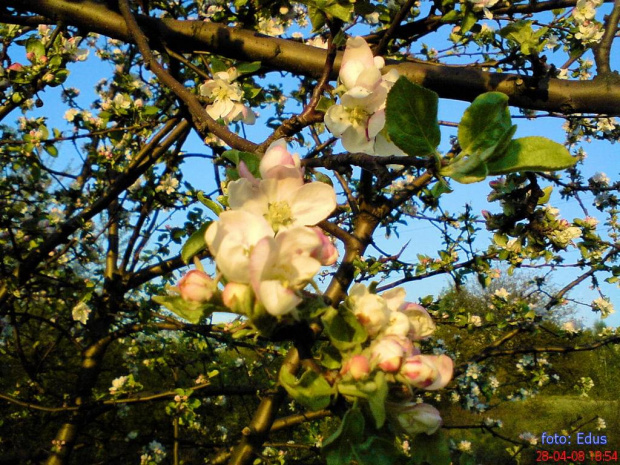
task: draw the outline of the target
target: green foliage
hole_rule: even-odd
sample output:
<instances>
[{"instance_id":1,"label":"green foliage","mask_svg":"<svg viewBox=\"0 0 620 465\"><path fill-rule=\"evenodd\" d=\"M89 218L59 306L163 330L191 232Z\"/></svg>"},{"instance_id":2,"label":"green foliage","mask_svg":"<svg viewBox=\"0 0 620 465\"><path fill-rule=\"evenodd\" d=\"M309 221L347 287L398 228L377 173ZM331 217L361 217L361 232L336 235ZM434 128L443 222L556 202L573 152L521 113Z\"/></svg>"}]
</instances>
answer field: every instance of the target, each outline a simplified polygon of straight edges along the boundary
<instances>
[{"instance_id":1,"label":"green foliage","mask_svg":"<svg viewBox=\"0 0 620 465\"><path fill-rule=\"evenodd\" d=\"M407 78L401 77L394 85L388 96L386 107L386 124L388 135L395 144L407 154L411 156L433 156L441 138L437 117L438 97L436 93L410 82Z\"/></svg>"},{"instance_id":2,"label":"green foliage","mask_svg":"<svg viewBox=\"0 0 620 465\"><path fill-rule=\"evenodd\" d=\"M555 171L573 166L577 161L563 146L543 137L529 137L512 140L517 126L512 124L508 106L508 96L498 92L490 92L477 97L464 114L458 127L458 140L461 151L448 165L440 170L441 174L461 183L470 183L482 181L488 176L527 171Z\"/></svg>"},{"instance_id":3,"label":"green foliage","mask_svg":"<svg viewBox=\"0 0 620 465\"><path fill-rule=\"evenodd\" d=\"M290 372L287 365L283 365L279 375L279 381L293 399L300 404L311 410L318 410L326 408L330 403L334 390L324 377L312 369L307 369L298 379L294 374Z\"/></svg>"}]
</instances>

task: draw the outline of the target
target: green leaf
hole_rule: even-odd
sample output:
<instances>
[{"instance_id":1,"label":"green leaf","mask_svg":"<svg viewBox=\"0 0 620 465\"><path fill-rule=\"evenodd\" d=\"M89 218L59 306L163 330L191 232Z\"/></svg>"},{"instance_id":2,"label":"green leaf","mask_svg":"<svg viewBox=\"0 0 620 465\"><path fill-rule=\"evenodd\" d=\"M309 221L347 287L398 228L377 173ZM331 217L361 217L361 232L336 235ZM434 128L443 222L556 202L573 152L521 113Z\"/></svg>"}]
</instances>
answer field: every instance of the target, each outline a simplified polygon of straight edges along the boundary
<instances>
[{"instance_id":1,"label":"green leaf","mask_svg":"<svg viewBox=\"0 0 620 465\"><path fill-rule=\"evenodd\" d=\"M197 194L197 198L201 203L212 211L215 215L219 216L222 211L224 210L222 206L210 199L204 196L203 192L199 191Z\"/></svg>"},{"instance_id":2,"label":"green leaf","mask_svg":"<svg viewBox=\"0 0 620 465\"><path fill-rule=\"evenodd\" d=\"M353 313L345 309L339 310L331 308L321 318L326 333L333 345L341 351L351 350L365 342L368 336L366 331L362 324L357 319Z\"/></svg>"},{"instance_id":3,"label":"green leaf","mask_svg":"<svg viewBox=\"0 0 620 465\"><path fill-rule=\"evenodd\" d=\"M181 252L181 257L184 263L189 263L192 258L197 254L204 250L206 247L205 239L204 238L206 230L211 223L210 221L203 224L198 230L193 233L183 246Z\"/></svg>"},{"instance_id":4,"label":"green leaf","mask_svg":"<svg viewBox=\"0 0 620 465\"><path fill-rule=\"evenodd\" d=\"M461 13L457 10L450 10L450 11L442 16L440 20L442 22L452 22L457 20L461 15Z\"/></svg>"},{"instance_id":5,"label":"green leaf","mask_svg":"<svg viewBox=\"0 0 620 465\"><path fill-rule=\"evenodd\" d=\"M386 107L386 125L389 137L397 146L410 156L429 156L435 153L441 137L437 117L438 97L436 93L410 82L406 77L400 77L389 92Z\"/></svg>"},{"instance_id":6,"label":"green leaf","mask_svg":"<svg viewBox=\"0 0 620 465\"><path fill-rule=\"evenodd\" d=\"M339 426L335 432L323 442L322 451L326 458L327 465L342 465L351 463L353 453L352 449L353 445L362 443L364 434L365 422L363 414L359 408L354 407L346 412Z\"/></svg>"},{"instance_id":7,"label":"green leaf","mask_svg":"<svg viewBox=\"0 0 620 465\"><path fill-rule=\"evenodd\" d=\"M326 23L326 16L319 8L308 5L308 15L310 19L312 26L312 32L318 32Z\"/></svg>"},{"instance_id":8,"label":"green leaf","mask_svg":"<svg viewBox=\"0 0 620 465\"><path fill-rule=\"evenodd\" d=\"M227 159L234 163L237 168L238 168L241 161L245 163L251 173L256 177L260 177L259 164L260 166L260 158L256 155L252 153L236 150L228 150L223 153L222 156Z\"/></svg>"},{"instance_id":9,"label":"green leaf","mask_svg":"<svg viewBox=\"0 0 620 465\"><path fill-rule=\"evenodd\" d=\"M502 148L499 143L505 142L506 137L512 137L516 128L512 124L508 106L508 98L505 94L498 92L488 92L477 97L464 113L458 128L458 140L463 153L470 155L479 154L483 162L492 157L495 151Z\"/></svg>"},{"instance_id":10,"label":"green leaf","mask_svg":"<svg viewBox=\"0 0 620 465\"><path fill-rule=\"evenodd\" d=\"M210 59L210 64L212 73L216 73L226 71L228 70L229 66L215 56L211 56Z\"/></svg>"},{"instance_id":11,"label":"green leaf","mask_svg":"<svg viewBox=\"0 0 620 465\"><path fill-rule=\"evenodd\" d=\"M516 172L531 171L554 171L568 168L576 164L577 159L571 156L567 149L562 145L543 137L535 136L515 139L511 141L503 156L488 163L489 174L494 175L498 175Z\"/></svg>"},{"instance_id":12,"label":"green leaf","mask_svg":"<svg viewBox=\"0 0 620 465\"><path fill-rule=\"evenodd\" d=\"M411 465L421 465L425 464L434 465L450 465L451 461L448 437L441 431L429 436L423 433L415 436L411 448Z\"/></svg>"},{"instance_id":13,"label":"green leaf","mask_svg":"<svg viewBox=\"0 0 620 465\"><path fill-rule=\"evenodd\" d=\"M470 31L473 26L475 25L478 20L477 15L472 11L471 7L467 6L463 16L463 20L461 24L461 29L460 34L464 34Z\"/></svg>"},{"instance_id":14,"label":"green leaf","mask_svg":"<svg viewBox=\"0 0 620 465\"><path fill-rule=\"evenodd\" d=\"M391 465L398 463L397 458L401 455L394 445L393 441L389 441L383 438L376 436L370 436L364 443L354 446L354 457L360 465Z\"/></svg>"},{"instance_id":15,"label":"green leaf","mask_svg":"<svg viewBox=\"0 0 620 465\"><path fill-rule=\"evenodd\" d=\"M310 369L306 370L299 379L288 370L288 366L284 364L281 369L279 375L279 380L281 384L295 401L307 408L311 410L318 410L326 408L330 403L332 394L334 393L334 389L322 375Z\"/></svg>"},{"instance_id":16,"label":"green leaf","mask_svg":"<svg viewBox=\"0 0 620 465\"><path fill-rule=\"evenodd\" d=\"M246 74L253 73L257 71L261 68L261 63L260 61L256 61L254 62L246 63L242 63L237 65L236 68L239 74Z\"/></svg>"},{"instance_id":17,"label":"green leaf","mask_svg":"<svg viewBox=\"0 0 620 465\"><path fill-rule=\"evenodd\" d=\"M506 26L498 32L501 36L514 42L520 46L520 51L525 55L530 55L538 53L543 50L546 41L541 38L549 29L544 27L534 31L532 28L532 21L517 21Z\"/></svg>"},{"instance_id":18,"label":"green leaf","mask_svg":"<svg viewBox=\"0 0 620 465\"><path fill-rule=\"evenodd\" d=\"M53 157L57 157L58 155L58 150L55 145L51 144L45 144L44 147L45 151L50 155Z\"/></svg>"},{"instance_id":19,"label":"green leaf","mask_svg":"<svg viewBox=\"0 0 620 465\"><path fill-rule=\"evenodd\" d=\"M37 60L45 55L45 47L42 42L31 36L26 42L26 51L30 53L30 52L34 54Z\"/></svg>"},{"instance_id":20,"label":"green leaf","mask_svg":"<svg viewBox=\"0 0 620 465\"><path fill-rule=\"evenodd\" d=\"M193 324L198 324L202 318L207 316L217 310L217 306L208 302L207 303L189 302L182 299L181 296L175 295L171 295L167 296L154 296L152 300L161 305L162 305L172 312Z\"/></svg>"},{"instance_id":21,"label":"green leaf","mask_svg":"<svg viewBox=\"0 0 620 465\"><path fill-rule=\"evenodd\" d=\"M372 389L367 391L369 407L377 428L381 428L385 422L386 418L385 404L388 393L388 385L385 377L385 373L381 371L378 371L374 379ZM362 388L362 390L368 389L370 386L366 383Z\"/></svg>"}]
</instances>

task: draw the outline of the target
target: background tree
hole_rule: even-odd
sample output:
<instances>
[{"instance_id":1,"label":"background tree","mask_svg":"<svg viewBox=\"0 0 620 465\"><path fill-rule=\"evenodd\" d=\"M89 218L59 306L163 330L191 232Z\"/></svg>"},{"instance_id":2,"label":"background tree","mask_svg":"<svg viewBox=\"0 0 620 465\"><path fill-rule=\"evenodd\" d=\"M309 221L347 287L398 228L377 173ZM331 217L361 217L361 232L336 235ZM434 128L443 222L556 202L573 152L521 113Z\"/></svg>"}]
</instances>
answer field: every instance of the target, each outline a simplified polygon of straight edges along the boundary
<instances>
[{"instance_id":1,"label":"background tree","mask_svg":"<svg viewBox=\"0 0 620 465\"><path fill-rule=\"evenodd\" d=\"M496 381L522 378L519 368L503 362L508 355L530 356L522 367L536 383L550 376L537 357L603 348L620 341L615 329L605 328L583 342L567 330L550 325L549 317L569 296L605 316L614 310L603 286L617 282L617 182L589 167L582 143L595 138L613 143L619 135L620 83L611 52L619 31L620 3L564 0L536 2L262 2L142 1L5 0L1 2L0 97L1 138L0 221L1 398L5 408L0 423L1 463L195 463L312 462L450 463L447 438L436 430L436 410L408 410L404 425L389 402L419 399L432 403L436 393L423 390L410 363L379 369L376 348L389 323L373 326L374 310L408 316L417 350L429 355L430 387L446 387L445 352L455 361L454 379L445 393L470 410L510 391L510 385L496 392L489 375L499 369ZM460 287L469 275L488 287L504 268L509 272L525 267L537 269L536 300L496 293L484 315L475 315L469 304L449 306L452 296L421 299L433 318L472 332L477 350L427 339L434 325L419 304L387 309L403 296L396 287L446 274ZM253 264L239 267L221 245L228 233L256 233L247 211L261 207L271 235L243 251ZM435 253L423 251L421 241L386 246L376 238L378 228L394 239L402 224L434 224L443 243ZM540 137L516 137L510 111L518 118L565 118L566 146ZM477 214L469 204L450 214L451 190L489 197L490 211ZM250 204L282 178L303 185L305 195L281 191L265 205ZM472 103L458 121L438 121L436 109L449 107L448 98ZM556 208L558 197L577 201L584 213L569 223ZM574 272L556 291L546 283L561 268ZM321 246L284 255L305 234ZM600 294L592 302L569 292L588 283ZM102 78L91 88L79 88L78 70ZM316 264L329 266L310 288ZM293 210L315 220L294 225ZM521 452L531 438L509 438ZM217 311L233 311L243 319L220 318ZM282 139L301 153L301 161L291 155ZM487 176L489 192L473 191ZM194 258L197 266L176 284ZM248 268L252 283L235 274ZM473 373L485 361L490 373Z\"/></svg>"}]
</instances>

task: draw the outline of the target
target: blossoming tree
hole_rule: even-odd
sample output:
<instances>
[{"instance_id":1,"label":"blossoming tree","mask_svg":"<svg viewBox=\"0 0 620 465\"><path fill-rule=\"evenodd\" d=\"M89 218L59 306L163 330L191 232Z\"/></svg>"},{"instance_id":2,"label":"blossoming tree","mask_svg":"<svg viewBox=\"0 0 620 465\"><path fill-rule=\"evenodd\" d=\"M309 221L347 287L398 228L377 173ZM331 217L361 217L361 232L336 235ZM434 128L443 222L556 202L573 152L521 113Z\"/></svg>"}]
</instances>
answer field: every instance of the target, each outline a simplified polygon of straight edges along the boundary
<instances>
[{"instance_id":1,"label":"blossoming tree","mask_svg":"<svg viewBox=\"0 0 620 465\"><path fill-rule=\"evenodd\" d=\"M551 344L537 344L531 335L548 329L569 296L605 316L613 312L610 294L617 279L617 184L601 172L589 177L583 142L593 139L614 142L619 136L620 84L612 52L620 18L620 5L593 0L503 1L331 1L273 2L6 0L1 5L0 112L2 123L0 242L2 261L0 291L2 375L0 398L9 415L0 420L2 462L44 463L273 463L451 463L470 463L469 446L451 447L442 428L441 405L446 399L483 412L501 380L492 363L495 357L514 357L516 370L536 372L530 392L551 380L552 364L528 357L592 350L620 342L615 330L602 331L598 340L576 346L574 324L559 328ZM489 287L500 275L525 267L537 270L536 287L527 298L498 289L485 315L443 306L433 297L407 298L406 289L423 289L425 280L443 274L459 285L470 277ZM518 138L513 118L565 118L566 140L553 141L542 134ZM464 354L433 335L440 324L484 332L478 352ZM443 243L435 254L422 251L423 237L400 245L398 224L436 224ZM489 210L473 211L469 201L457 215L446 212L455 192L480 195L479 185L488 186ZM583 214L569 223L555 206L560 197L578 201ZM468 102L467 109L440 121L438 112L450 106L450 99ZM561 267L575 271L567 283L547 285ZM103 78L83 90L74 74L90 65L84 79ZM532 434L513 439L515 456L534 440ZM581 284L591 284L596 294L585 301L579 292ZM387 247L376 240L381 228L392 238ZM494 433L498 422L474 425Z\"/></svg>"}]
</instances>

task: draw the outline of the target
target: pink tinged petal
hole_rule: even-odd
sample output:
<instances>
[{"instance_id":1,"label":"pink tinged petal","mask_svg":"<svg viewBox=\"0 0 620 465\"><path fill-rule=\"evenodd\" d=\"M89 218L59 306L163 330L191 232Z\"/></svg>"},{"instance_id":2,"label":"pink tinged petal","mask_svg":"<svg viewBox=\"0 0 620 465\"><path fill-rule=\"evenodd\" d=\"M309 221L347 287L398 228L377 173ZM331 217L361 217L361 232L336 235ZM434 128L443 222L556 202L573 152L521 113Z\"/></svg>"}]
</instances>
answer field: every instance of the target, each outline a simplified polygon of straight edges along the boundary
<instances>
[{"instance_id":1,"label":"pink tinged petal","mask_svg":"<svg viewBox=\"0 0 620 465\"><path fill-rule=\"evenodd\" d=\"M324 118L324 121L328 129L334 136L339 137L352 125L348 113L343 105L332 105L327 111Z\"/></svg>"},{"instance_id":2,"label":"pink tinged petal","mask_svg":"<svg viewBox=\"0 0 620 465\"><path fill-rule=\"evenodd\" d=\"M240 161L240 163L238 167L239 176L244 179L246 179L251 182L253 186L258 186L259 182L259 181L250 171L244 161Z\"/></svg>"},{"instance_id":3,"label":"pink tinged petal","mask_svg":"<svg viewBox=\"0 0 620 465\"><path fill-rule=\"evenodd\" d=\"M245 208L247 210L258 215L263 215L266 211L266 205L261 209L262 203L266 204L266 200L262 198L258 188L258 182L253 182L244 176L240 179L230 182L228 186L229 198L229 205L231 209L236 210ZM247 173L252 176L246 168ZM240 165L240 173L242 169Z\"/></svg>"},{"instance_id":4,"label":"pink tinged petal","mask_svg":"<svg viewBox=\"0 0 620 465\"><path fill-rule=\"evenodd\" d=\"M342 82L348 88L353 87L360 73L365 69L370 67L374 67L374 58L370 48L363 38L359 37L352 37L347 40L347 44L343 56L339 75Z\"/></svg>"},{"instance_id":5,"label":"pink tinged petal","mask_svg":"<svg viewBox=\"0 0 620 465\"><path fill-rule=\"evenodd\" d=\"M367 136L366 131L366 127L358 126L356 127L351 127L343 133L341 140L343 146L348 152L355 153L364 153L372 155L374 154L374 139L370 140Z\"/></svg>"},{"instance_id":6,"label":"pink tinged petal","mask_svg":"<svg viewBox=\"0 0 620 465\"><path fill-rule=\"evenodd\" d=\"M442 389L451 381L453 374L453 369L454 365L452 359L444 354L436 356L427 356L431 358L435 365L438 370L439 374L435 381L425 389L430 390L437 390Z\"/></svg>"},{"instance_id":7,"label":"pink tinged petal","mask_svg":"<svg viewBox=\"0 0 620 465\"><path fill-rule=\"evenodd\" d=\"M216 285L212 278L202 271L198 270L191 270L182 277L177 286L178 289L183 300L193 302L208 302L212 297L216 288Z\"/></svg>"},{"instance_id":8,"label":"pink tinged petal","mask_svg":"<svg viewBox=\"0 0 620 465\"><path fill-rule=\"evenodd\" d=\"M380 131L384 129L386 119L385 118L385 110L378 110L369 118L368 123L367 133L369 139L374 139Z\"/></svg>"},{"instance_id":9,"label":"pink tinged petal","mask_svg":"<svg viewBox=\"0 0 620 465\"><path fill-rule=\"evenodd\" d=\"M355 380L359 380L365 378L369 374L370 370L370 365L369 361L367 357L363 355L356 355L347 361L340 372L344 375L350 373Z\"/></svg>"},{"instance_id":10,"label":"pink tinged petal","mask_svg":"<svg viewBox=\"0 0 620 465\"><path fill-rule=\"evenodd\" d=\"M260 184L260 191L265 196L266 202L271 203L284 201L288 203L294 196L298 189L300 189L304 184L303 179L296 177L286 177L288 178L276 179L263 179Z\"/></svg>"},{"instance_id":11,"label":"pink tinged petal","mask_svg":"<svg viewBox=\"0 0 620 465\"><path fill-rule=\"evenodd\" d=\"M317 259L322 265L327 266L333 265L337 261L339 253L337 249L330 240L323 232L320 228L316 227L313 230L316 234L320 241L320 245L311 252L311 256Z\"/></svg>"},{"instance_id":12,"label":"pink tinged petal","mask_svg":"<svg viewBox=\"0 0 620 465\"><path fill-rule=\"evenodd\" d=\"M277 246L275 240L271 237L264 237L256 243L250 254L248 267L249 267L250 284L258 296L259 293L261 282L269 276L269 272L273 269L277 259Z\"/></svg>"},{"instance_id":13,"label":"pink tinged petal","mask_svg":"<svg viewBox=\"0 0 620 465\"><path fill-rule=\"evenodd\" d=\"M280 139L270 145L262 159L259 168L263 179L271 178L278 179L282 179L286 177L294 177L303 178L303 170L301 166L300 160L298 155L289 153L284 139Z\"/></svg>"},{"instance_id":14,"label":"pink tinged petal","mask_svg":"<svg viewBox=\"0 0 620 465\"><path fill-rule=\"evenodd\" d=\"M405 360L401 368L400 373L411 386L423 389L427 389L436 382L440 375L438 368L435 366L434 361L425 355L414 355Z\"/></svg>"},{"instance_id":15,"label":"pink tinged petal","mask_svg":"<svg viewBox=\"0 0 620 465\"><path fill-rule=\"evenodd\" d=\"M336 207L337 205L335 192L333 188L327 184L319 182L313 182L304 185L295 192L290 204L292 215L294 219L294 224L311 226L327 218Z\"/></svg>"},{"instance_id":16,"label":"pink tinged petal","mask_svg":"<svg viewBox=\"0 0 620 465\"><path fill-rule=\"evenodd\" d=\"M410 329L410 325L408 317L404 314L398 311L394 311L390 313L390 320L388 325L383 334L387 336L392 335L403 338L407 336Z\"/></svg>"},{"instance_id":17,"label":"pink tinged petal","mask_svg":"<svg viewBox=\"0 0 620 465\"><path fill-rule=\"evenodd\" d=\"M267 312L276 317L285 315L291 313L303 300L297 296L294 291L285 287L280 281L274 280L270 280L268 281L261 281L258 294L260 301L267 311Z\"/></svg>"},{"instance_id":18,"label":"pink tinged petal","mask_svg":"<svg viewBox=\"0 0 620 465\"><path fill-rule=\"evenodd\" d=\"M355 84L355 88L359 87L372 91L381 83L382 77L380 70L375 67L370 67L361 72Z\"/></svg>"},{"instance_id":19,"label":"pink tinged petal","mask_svg":"<svg viewBox=\"0 0 620 465\"><path fill-rule=\"evenodd\" d=\"M371 360L382 370L389 373L394 373L398 372L402 363L405 353L402 346L395 338L390 337L386 337L379 340L372 349L371 354Z\"/></svg>"},{"instance_id":20,"label":"pink tinged petal","mask_svg":"<svg viewBox=\"0 0 620 465\"><path fill-rule=\"evenodd\" d=\"M410 339L414 341L419 341L431 335L435 331L436 326L432 318L428 313L425 308L420 305L413 303L406 303L401 306L401 311L408 316L410 323L411 330L409 334Z\"/></svg>"}]
</instances>

